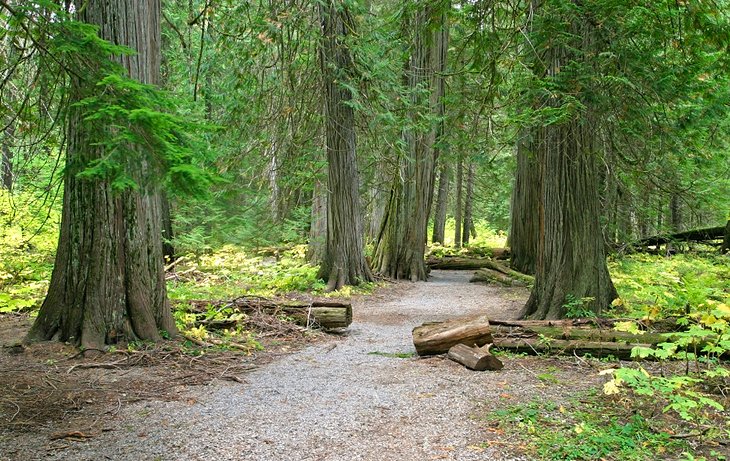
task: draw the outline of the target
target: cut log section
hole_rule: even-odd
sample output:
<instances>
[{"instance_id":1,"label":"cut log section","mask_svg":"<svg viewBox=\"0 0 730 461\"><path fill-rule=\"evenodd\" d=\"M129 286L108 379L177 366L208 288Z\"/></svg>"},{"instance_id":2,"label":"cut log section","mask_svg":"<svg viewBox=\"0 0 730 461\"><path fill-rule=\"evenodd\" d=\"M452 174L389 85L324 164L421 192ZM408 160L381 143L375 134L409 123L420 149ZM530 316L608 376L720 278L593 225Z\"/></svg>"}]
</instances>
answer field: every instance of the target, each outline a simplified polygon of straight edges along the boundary
<instances>
[{"instance_id":1,"label":"cut log section","mask_svg":"<svg viewBox=\"0 0 730 461\"><path fill-rule=\"evenodd\" d=\"M476 318L460 319L454 319L443 322L426 323L413 329L413 341L418 355L432 355L445 353L456 344L461 344L481 346L492 342L488 318L484 315Z\"/></svg>"},{"instance_id":2,"label":"cut log section","mask_svg":"<svg viewBox=\"0 0 730 461\"><path fill-rule=\"evenodd\" d=\"M349 326L352 322L352 308L351 303L333 300L315 300L311 302L254 297L240 297L230 301L191 301L192 311L204 313L212 309L224 310L228 309L243 313L262 312L273 315L280 315L289 317L296 323L303 326L318 326L325 329L344 328ZM228 328L235 325L236 319L225 319L224 320L208 321L203 320L197 323L210 328Z\"/></svg>"},{"instance_id":3,"label":"cut log section","mask_svg":"<svg viewBox=\"0 0 730 461\"><path fill-rule=\"evenodd\" d=\"M481 347L470 347L463 344L456 344L448 350L448 357L470 369L477 371L494 370L499 370L503 368L503 363L489 352L491 344Z\"/></svg>"}]
</instances>

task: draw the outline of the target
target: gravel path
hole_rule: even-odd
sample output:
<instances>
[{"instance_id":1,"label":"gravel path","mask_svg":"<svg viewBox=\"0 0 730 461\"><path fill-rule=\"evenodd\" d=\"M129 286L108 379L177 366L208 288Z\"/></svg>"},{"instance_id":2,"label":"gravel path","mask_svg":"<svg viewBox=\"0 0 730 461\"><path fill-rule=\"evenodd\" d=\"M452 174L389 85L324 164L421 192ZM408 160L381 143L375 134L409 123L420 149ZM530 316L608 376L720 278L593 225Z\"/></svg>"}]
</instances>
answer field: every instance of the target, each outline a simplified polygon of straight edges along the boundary
<instances>
[{"instance_id":1,"label":"gravel path","mask_svg":"<svg viewBox=\"0 0 730 461\"><path fill-rule=\"evenodd\" d=\"M510 383L534 380L526 368L508 364L503 371L475 373L442 358L398 358L387 354L413 352L410 329L423 322L470 314L486 314L494 318L513 318L524 299L509 300L504 289L468 284L469 272L433 271L430 282L399 284L355 303L355 321L346 336L293 353L244 376L246 383L218 382L192 391L189 400L169 402L147 401L124 408L106 431L84 443L76 443L58 453L46 453L39 459L110 460L323 460L500 460L512 459L478 445L484 441L485 424L474 416L492 404Z\"/></svg>"}]
</instances>

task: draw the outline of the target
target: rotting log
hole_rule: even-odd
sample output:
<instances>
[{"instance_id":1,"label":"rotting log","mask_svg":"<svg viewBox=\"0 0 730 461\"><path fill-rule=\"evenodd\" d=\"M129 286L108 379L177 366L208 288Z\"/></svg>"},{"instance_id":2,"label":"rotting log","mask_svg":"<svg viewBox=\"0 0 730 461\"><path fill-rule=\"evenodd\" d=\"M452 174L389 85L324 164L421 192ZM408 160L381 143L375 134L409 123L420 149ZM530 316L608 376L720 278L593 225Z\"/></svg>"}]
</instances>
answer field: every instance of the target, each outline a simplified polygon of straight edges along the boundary
<instances>
[{"instance_id":1,"label":"rotting log","mask_svg":"<svg viewBox=\"0 0 730 461\"><path fill-rule=\"evenodd\" d=\"M242 313L249 314L253 312L261 312L273 315L281 315L289 317L296 323L303 326L318 326L325 329L344 328L349 326L352 322L352 308L351 303L333 300L314 300L310 302L246 296L229 301L208 301L202 300L190 302L193 312L206 312L212 309L221 311L227 309ZM209 323L211 328L230 328L233 319L225 319ZM204 320L198 323L207 325Z\"/></svg>"},{"instance_id":2,"label":"rotting log","mask_svg":"<svg viewBox=\"0 0 730 461\"><path fill-rule=\"evenodd\" d=\"M722 239L725 231L725 226L718 226L707 228L690 230L666 235L657 235L644 238L633 244L636 246L663 245L671 242L682 241L708 241Z\"/></svg>"},{"instance_id":3,"label":"rotting log","mask_svg":"<svg viewBox=\"0 0 730 461\"><path fill-rule=\"evenodd\" d=\"M489 261L492 261L488 258L477 258L455 257L449 257L437 258L429 257L426 261L427 266L432 269L451 270L472 270L481 268L487 266Z\"/></svg>"},{"instance_id":4,"label":"rotting log","mask_svg":"<svg viewBox=\"0 0 730 461\"><path fill-rule=\"evenodd\" d=\"M613 356L619 359L627 360L631 358L631 353L633 348L638 346L643 347L651 347L651 345L642 343L609 342L595 341L571 340L563 340L537 337L517 338L504 337L506 338L494 337L494 346L500 349L520 353L534 354L535 355L544 353L551 354L565 354L588 355L595 357L602 357Z\"/></svg>"},{"instance_id":5,"label":"rotting log","mask_svg":"<svg viewBox=\"0 0 730 461\"><path fill-rule=\"evenodd\" d=\"M505 286L526 286L534 284L534 277L526 274L521 273L495 261L488 260L484 262L484 267L479 269L469 281L474 282L498 283Z\"/></svg>"},{"instance_id":6,"label":"rotting log","mask_svg":"<svg viewBox=\"0 0 730 461\"><path fill-rule=\"evenodd\" d=\"M470 369L477 371L496 370L502 369L504 365L498 358L492 355L489 350L492 344L481 347L471 347L460 343L451 347L448 352L448 357Z\"/></svg>"},{"instance_id":7,"label":"rotting log","mask_svg":"<svg viewBox=\"0 0 730 461\"><path fill-rule=\"evenodd\" d=\"M481 346L492 342L492 336L490 332L489 320L485 315L475 318L461 318L438 322L426 323L413 329L413 342L418 355L432 355L445 353L456 344L461 344Z\"/></svg>"}]
</instances>

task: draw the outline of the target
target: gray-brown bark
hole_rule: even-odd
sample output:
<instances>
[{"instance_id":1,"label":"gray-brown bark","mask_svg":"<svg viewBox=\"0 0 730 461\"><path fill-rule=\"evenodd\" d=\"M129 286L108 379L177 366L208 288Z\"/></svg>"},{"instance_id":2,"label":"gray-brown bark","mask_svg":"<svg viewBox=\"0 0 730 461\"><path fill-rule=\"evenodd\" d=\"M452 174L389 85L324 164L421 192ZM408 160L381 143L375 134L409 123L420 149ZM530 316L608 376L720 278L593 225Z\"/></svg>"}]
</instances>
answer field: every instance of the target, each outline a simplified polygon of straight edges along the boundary
<instances>
[{"instance_id":1,"label":"gray-brown bark","mask_svg":"<svg viewBox=\"0 0 730 461\"><path fill-rule=\"evenodd\" d=\"M430 355L446 353L452 347L457 344L463 344L471 346L483 346L493 341L489 325L489 320L485 315L476 318L454 319L442 322L425 323L413 329L412 334L416 352L420 355Z\"/></svg>"},{"instance_id":2,"label":"gray-brown bark","mask_svg":"<svg viewBox=\"0 0 730 461\"><path fill-rule=\"evenodd\" d=\"M388 208L375 250L374 268L383 275L398 279L425 280L427 274L424 258L427 234L428 217L431 207L435 174L436 152L434 148L437 124L433 123L429 129L415 129L405 132L405 138L408 147L407 158L400 162L400 170L394 176ZM412 23L413 39L410 58L406 74L408 85L411 90L411 118L414 125L423 123L424 114L431 115L437 112L443 93L443 71L447 43L446 6L442 0L426 2L413 13Z\"/></svg>"},{"instance_id":3,"label":"gray-brown bark","mask_svg":"<svg viewBox=\"0 0 730 461\"><path fill-rule=\"evenodd\" d=\"M308 262L315 264L320 264L323 260L325 256L327 229L327 193L326 189L320 180L316 179L314 185L312 195L311 221L309 233L309 238L306 258Z\"/></svg>"},{"instance_id":4,"label":"gray-brown bark","mask_svg":"<svg viewBox=\"0 0 730 461\"><path fill-rule=\"evenodd\" d=\"M511 266L521 272L534 275L539 231L539 197L541 186L540 170L534 154L530 149L529 134L525 131L518 142L516 155L517 163L515 181L511 201L511 222L508 243L511 254Z\"/></svg>"},{"instance_id":5,"label":"gray-brown bark","mask_svg":"<svg viewBox=\"0 0 730 461\"><path fill-rule=\"evenodd\" d=\"M434 215L434 219L432 241L435 243L439 243L443 244L445 239L445 225L447 213L448 197L450 186L450 170L447 164L442 161L441 164L439 176L439 183L436 204L436 209Z\"/></svg>"},{"instance_id":6,"label":"gray-brown bark","mask_svg":"<svg viewBox=\"0 0 730 461\"><path fill-rule=\"evenodd\" d=\"M1 183L3 188L9 191L13 189L13 152L11 147L14 131L14 124L12 123L4 130L2 140L0 143L0 153L1 157L0 166Z\"/></svg>"},{"instance_id":7,"label":"gray-brown bark","mask_svg":"<svg viewBox=\"0 0 730 461\"><path fill-rule=\"evenodd\" d=\"M539 199L537 257L535 271L535 284L521 316L537 319L552 319L565 317L566 303L571 299L582 300L586 307L597 313L608 307L617 294L609 275L606 260L604 240L599 220L601 214L598 186L598 154L593 146L597 127L593 125L588 102L586 107L577 111L567 120L535 128L536 157L542 176ZM577 58L566 48L546 42L543 60L547 77L553 80L563 67ZM580 38L580 46L591 47L592 28L584 24L573 24L573 35ZM544 101L550 105L560 105L560 99Z\"/></svg>"},{"instance_id":8,"label":"gray-brown bark","mask_svg":"<svg viewBox=\"0 0 730 461\"><path fill-rule=\"evenodd\" d=\"M468 368L476 371L499 370L503 368L503 363L489 352L490 344L483 348L477 347L472 347L462 344L458 344L450 348L447 355L452 360L463 365Z\"/></svg>"},{"instance_id":9,"label":"gray-brown bark","mask_svg":"<svg viewBox=\"0 0 730 461\"><path fill-rule=\"evenodd\" d=\"M56 259L48 293L29 335L28 340L56 339L95 348L124 339L160 340L160 330L174 335L175 327L166 293L162 258L161 196L154 180L155 173L143 163L127 166L131 175L138 182L138 189L115 192L109 181L104 179L80 179L76 175L91 162L106 155L105 148L88 144L90 124L82 115L80 108L71 106L68 123L68 144L61 229ZM78 13L80 21L99 26L101 37L136 50L136 54L118 58L131 77L145 83L155 84L159 83L160 55L160 0L100 0L86 3ZM82 72L78 78L72 79L72 103L97 92L92 72Z\"/></svg>"},{"instance_id":10,"label":"gray-brown bark","mask_svg":"<svg viewBox=\"0 0 730 461\"><path fill-rule=\"evenodd\" d=\"M456 176L456 195L454 205L455 230L454 241L454 246L459 249L462 245L462 228L463 194L463 162L460 157L457 161Z\"/></svg>"},{"instance_id":11,"label":"gray-brown bark","mask_svg":"<svg viewBox=\"0 0 730 461\"><path fill-rule=\"evenodd\" d=\"M465 197L464 202L464 216L462 228L462 245L468 245L469 243L473 227L473 218L472 214L473 210L474 180L474 163L469 159L467 166L467 180Z\"/></svg>"},{"instance_id":12,"label":"gray-brown bark","mask_svg":"<svg viewBox=\"0 0 730 461\"><path fill-rule=\"evenodd\" d=\"M354 96L345 85L355 68L345 38L354 32L354 23L345 2L338 0L329 0L319 4L319 9L322 28L322 37L320 45L320 63L324 88L324 101L326 144L328 168L327 223L326 248L319 275L327 281L327 290L334 290L346 285L353 285L373 280L372 274L364 256L362 216L359 195L359 176L357 168L354 112L350 102Z\"/></svg>"}]
</instances>

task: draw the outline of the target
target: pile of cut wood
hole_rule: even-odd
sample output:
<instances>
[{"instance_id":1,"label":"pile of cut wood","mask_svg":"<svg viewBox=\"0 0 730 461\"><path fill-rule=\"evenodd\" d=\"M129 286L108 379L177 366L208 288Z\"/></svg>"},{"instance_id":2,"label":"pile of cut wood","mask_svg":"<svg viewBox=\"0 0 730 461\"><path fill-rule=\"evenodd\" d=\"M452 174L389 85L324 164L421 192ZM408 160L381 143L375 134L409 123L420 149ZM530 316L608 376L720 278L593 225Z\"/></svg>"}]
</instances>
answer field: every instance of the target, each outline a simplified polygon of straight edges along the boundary
<instances>
[{"instance_id":1,"label":"pile of cut wood","mask_svg":"<svg viewBox=\"0 0 730 461\"><path fill-rule=\"evenodd\" d=\"M632 333L614 330L614 325L622 319L590 319L537 321L533 320L511 321L491 320L484 316L473 318L462 318L439 322L426 323L413 329L413 342L419 356L443 354L469 368L480 371L502 369L502 363L489 352L491 347L519 353L538 354L547 353L551 354L590 355L594 357L612 356L619 359L630 359L632 349L637 346L652 347L659 343L671 340L671 333L677 329L676 321L671 319L650 325L641 325L647 330L640 333Z\"/></svg>"}]
</instances>

